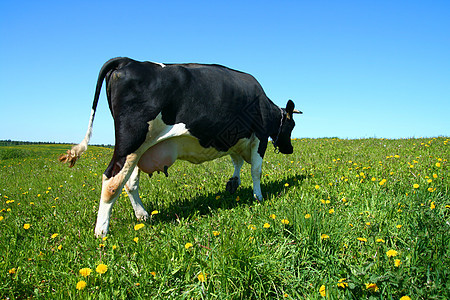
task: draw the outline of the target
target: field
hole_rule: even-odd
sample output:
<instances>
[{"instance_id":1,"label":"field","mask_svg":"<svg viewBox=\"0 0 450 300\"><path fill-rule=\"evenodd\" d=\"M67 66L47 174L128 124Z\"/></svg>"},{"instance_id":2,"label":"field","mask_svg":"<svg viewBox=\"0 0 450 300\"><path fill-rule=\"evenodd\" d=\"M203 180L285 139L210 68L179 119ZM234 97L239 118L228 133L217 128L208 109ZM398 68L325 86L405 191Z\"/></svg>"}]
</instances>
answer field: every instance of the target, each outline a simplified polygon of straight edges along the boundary
<instances>
[{"instance_id":1,"label":"field","mask_svg":"<svg viewBox=\"0 0 450 300\"><path fill-rule=\"evenodd\" d=\"M151 220L143 223L137 221L125 192L117 202L113 211L109 234L106 239L96 239L93 234L101 186L101 177L112 154L112 149L91 146L72 170L58 162L57 157L68 149L69 145L0 146L0 298L23 299L264 299L409 299L450 299L450 220L449 137L399 140L373 139L348 140L336 139L301 139L293 141L295 152L291 155L275 154L270 144L263 165L262 191L266 201L260 203L253 199L249 164L243 166L241 186L233 196L225 192L225 184L234 171L230 159L226 158L199 165L178 161L169 170L169 175L141 176L141 196L148 212L152 212Z\"/></svg>"}]
</instances>

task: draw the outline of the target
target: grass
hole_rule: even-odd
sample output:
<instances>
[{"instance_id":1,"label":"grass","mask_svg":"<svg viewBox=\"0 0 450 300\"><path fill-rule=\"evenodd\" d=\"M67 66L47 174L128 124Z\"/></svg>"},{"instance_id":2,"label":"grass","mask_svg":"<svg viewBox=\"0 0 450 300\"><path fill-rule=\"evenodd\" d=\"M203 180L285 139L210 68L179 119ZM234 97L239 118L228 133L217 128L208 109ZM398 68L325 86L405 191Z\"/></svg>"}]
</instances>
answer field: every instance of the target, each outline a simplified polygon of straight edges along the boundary
<instances>
[{"instance_id":1,"label":"grass","mask_svg":"<svg viewBox=\"0 0 450 300\"><path fill-rule=\"evenodd\" d=\"M262 191L266 201L259 203L253 199L249 164L243 166L241 186L233 196L225 192L225 185L233 170L231 162L226 158L199 165L179 161L169 169L169 178L163 175L141 176L141 196L148 211L154 213L140 230L125 192L114 206L108 238L104 240L95 238L93 233L101 187L101 176L112 154L112 149L91 147L72 170L57 162L57 154L63 153L70 146L42 145L0 147L0 298L21 299L31 298L124 299L303 299L400 299L403 295L416 299L450 299L450 258L449 139L445 137L434 138L390 140L378 139L345 140L337 139L305 139L293 141L295 153L288 156L275 153L269 147L263 165ZM107 266L107 271L101 274L95 270L101 263ZM84 267L93 271L86 278L79 273Z\"/></svg>"}]
</instances>

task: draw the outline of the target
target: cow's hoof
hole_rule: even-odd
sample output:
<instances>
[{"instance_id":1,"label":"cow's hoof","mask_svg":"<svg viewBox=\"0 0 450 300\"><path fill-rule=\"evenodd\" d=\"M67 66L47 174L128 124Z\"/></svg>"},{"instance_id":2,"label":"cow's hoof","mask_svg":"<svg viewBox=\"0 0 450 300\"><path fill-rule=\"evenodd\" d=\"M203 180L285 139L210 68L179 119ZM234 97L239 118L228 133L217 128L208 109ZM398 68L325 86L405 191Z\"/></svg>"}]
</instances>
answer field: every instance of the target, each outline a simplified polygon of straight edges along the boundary
<instances>
[{"instance_id":1,"label":"cow's hoof","mask_svg":"<svg viewBox=\"0 0 450 300\"><path fill-rule=\"evenodd\" d=\"M226 185L226 191L232 194L235 193L240 184L239 179L238 177L233 177L231 178L230 178Z\"/></svg>"},{"instance_id":2,"label":"cow's hoof","mask_svg":"<svg viewBox=\"0 0 450 300\"><path fill-rule=\"evenodd\" d=\"M143 212L139 213L135 213L136 217L139 221L147 221L149 218L149 214L145 211L142 213Z\"/></svg>"}]
</instances>

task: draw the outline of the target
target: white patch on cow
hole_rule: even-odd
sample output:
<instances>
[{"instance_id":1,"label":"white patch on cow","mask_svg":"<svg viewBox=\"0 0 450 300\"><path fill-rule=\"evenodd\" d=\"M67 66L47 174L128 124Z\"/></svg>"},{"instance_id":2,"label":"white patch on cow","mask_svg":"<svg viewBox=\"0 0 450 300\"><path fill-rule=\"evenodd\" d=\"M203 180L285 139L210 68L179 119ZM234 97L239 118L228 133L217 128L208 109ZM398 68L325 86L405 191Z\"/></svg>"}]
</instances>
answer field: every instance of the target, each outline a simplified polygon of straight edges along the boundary
<instances>
[{"instance_id":1,"label":"white patch on cow","mask_svg":"<svg viewBox=\"0 0 450 300\"><path fill-rule=\"evenodd\" d=\"M166 66L165 64L161 63L153 62L158 65L159 65L163 68L167 67Z\"/></svg>"}]
</instances>

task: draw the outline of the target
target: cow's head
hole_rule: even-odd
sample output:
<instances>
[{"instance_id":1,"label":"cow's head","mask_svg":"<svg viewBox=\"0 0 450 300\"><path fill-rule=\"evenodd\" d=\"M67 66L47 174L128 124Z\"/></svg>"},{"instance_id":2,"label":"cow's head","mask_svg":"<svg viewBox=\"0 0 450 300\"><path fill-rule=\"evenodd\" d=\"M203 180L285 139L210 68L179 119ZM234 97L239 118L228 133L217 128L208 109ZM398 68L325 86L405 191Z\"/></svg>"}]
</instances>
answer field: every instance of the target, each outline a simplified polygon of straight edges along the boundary
<instances>
[{"instance_id":1,"label":"cow's head","mask_svg":"<svg viewBox=\"0 0 450 300\"><path fill-rule=\"evenodd\" d=\"M293 118L293 113L297 113L301 114L302 112L294 109L295 106L292 100L288 100L287 104L285 109L281 109L282 113L281 123L279 128L277 137L273 141L275 148L278 148L279 151L284 154L293 154L293 147L291 143L291 134L293 129L295 125Z\"/></svg>"}]
</instances>

